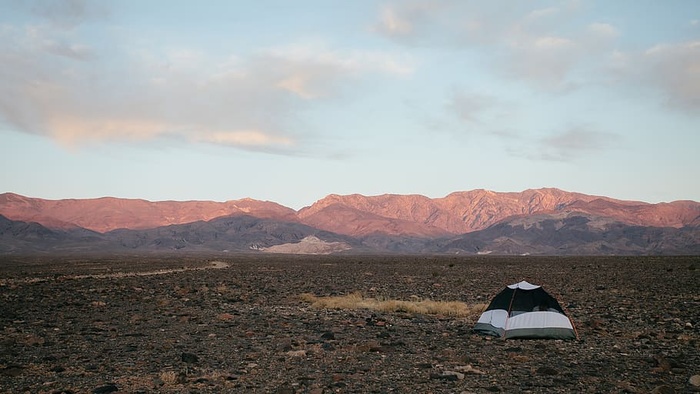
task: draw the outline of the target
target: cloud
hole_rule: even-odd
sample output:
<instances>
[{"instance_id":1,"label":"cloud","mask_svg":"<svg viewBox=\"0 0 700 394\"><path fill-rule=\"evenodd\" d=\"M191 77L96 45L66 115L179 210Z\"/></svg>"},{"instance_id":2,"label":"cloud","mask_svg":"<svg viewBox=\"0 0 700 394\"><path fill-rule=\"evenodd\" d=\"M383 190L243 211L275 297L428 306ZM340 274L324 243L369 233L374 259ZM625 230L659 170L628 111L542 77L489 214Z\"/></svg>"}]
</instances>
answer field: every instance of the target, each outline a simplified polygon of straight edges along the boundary
<instances>
[{"instance_id":1,"label":"cloud","mask_svg":"<svg viewBox=\"0 0 700 394\"><path fill-rule=\"evenodd\" d=\"M386 6L382 11L381 21L377 26L377 30L389 36L399 37L411 35L413 29L413 23L404 16L398 14L396 9Z\"/></svg>"},{"instance_id":2,"label":"cloud","mask_svg":"<svg viewBox=\"0 0 700 394\"><path fill-rule=\"evenodd\" d=\"M293 140L287 137L274 136L257 130L240 130L238 131L210 132L199 133L197 138L201 141L224 145L259 147L282 146L293 145Z\"/></svg>"},{"instance_id":3,"label":"cloud","mask_svg":"<svg viewBox=\"0 0 700 394\"><path fill-rule=\"evenodd\" d=\"M33 0L32 8L32 12L36 15L41 17L50 23L52 27L63 29L72 29L88 20L97 19L103 19L109 16L108 10L99 2L83 0Z\"/></svg>"},{"instance_id":4,"label":"cloud","mask_svg":"<svg viewBox=\"0 0 700 394\"><path fill-rule=\"evenodd\" d=\"M209 54L190 49L164 45L150 46L122 42L107 29L100 32L105 43L99 47L90 46L88 37L79 35L80 23L90 15L83 2L67 2L67 8L56 16L56 25L6 26L0 30L0 84L5 92L0 99L0 120L17 130L50 137L67 146L77 146L105 141L143 141L151 139L170 139L200 143L210 143L250 150L298 155L303 135L308 132L301 114L312 102L342 96L351 99L351 86L362 84L367 76L378 74L402 77L413 72L410 59L399 54L376 51L331 50L319 43L290 45L261 49L245 56ZM47 9L36 13L49 17ZM50 2L51 7L61 2Z\"/></svg>"},{"instance_id":5,"label":"cloud","mask_svg":"<svg viewBox=\"0 0 700 394\"><path fill-rule=\"evenodd\" d=\"M481 123L484 116L497 105L496 100L490 96L476 93L472 93L461 90L455 90L450 97L446 106L448 111L454 114L462 121L470 123Z\"/></svg>"},{"instance_id":6,"label":"cloud","mask_svg":"<svg viewBox=\"0 0 700 394\"><path fill-rule=\"evenodd\" d=\"M580 45L568 38L553 36L540 36L528 37L523 35L511 44L503 64L509 75L514 78L527 80L548 91L564 91L574 87L576 83L569 79L569 75L582 55Z\"/></svg>"},{"instance_id":7,"label":"cloud","mask_svg":"<svg viewBox=\"0 0 700 394\"><path fill-rule=\"evenodd\" d=\"M587 29L589 33L598 37L605 39L613 39L619 36L619 32L613 25L605 23L595 22L588 25Z\"/></svg>"},{"instance_id":8,"label":"cloud","mask_svg":"<svg viewBox=\"0 0 700 394\"><path fill-rule=\"evenodd\" d=\"M408 44L418 44L425 42L436 24L441 24L443 16L446 15L444 11L451 8L451 1L406 1L399 4L391 4L383 6L380 13L380 19L374 27L374 31L391 39Z\"/></svg>"},{"instance_id":9,"label":"cloud","mask_svg":"<svg viewBox=\"0 0 700 394\"><path fill-rule=\"evenodd\" d=\"M697 114L700 109L700 41L690 41L681 43L661 44L648 49L639 58L638 68L640 67L642 76L647 77L651 83L661 90L665 95L666 103L671 106L693 112Z\"/></svg>"},{"instance_id":10,"label":"cloud","mask_svg":"<svg viewBox=\"0 0 700 394\"><path fill-rule=\"evenodd\" d=\"M525 158L529 160L540 161L572 162L584 158L594 158L602 153L616 148L620 145L621 137L617 134L598 130L594 127L587 125L573 125L541 137L529 137L525 135L507 135L505 151L512 156Z\"/></svg>"},{"instance_id":11,"label":"cloud","mask_svg":"<svg viewBox=\"0 0 700 394\"><path fill-rule=\"evenodd\" d=\"M640 51L612 51L606 60L605 69L607 78L606 83L624 87L637 92L641 91L657 99L664 106L683 111L692 116L700 115L700 41L687 41L672 43L662 43Z\"/></svg>"},{"instance_id":12,"label":"cloud","mask_svg":"<svg viewBox=\"0 0 700 394\"><path fill-rule=\"evenodd\" d=\"M590 8L574 0L543 8L535 8L532 3L522 2L503 7L499 2L469 2L454 0L423 1L415 0L406 2L398 1L390 2L379 10L379 20L374 28L374 32L399 44L411 46L421 45L455 53L465 50L478 54L482 62L486 63L495 74L526 83L539 90L550 93L569 93L583 86L596 85L610 87L615 83L623 83L634 89L653 89L667 106L698 114L700 107L700 46L697 41L675 42L663 42L645 51L625 50L619 39L622 35L617 26L592 14ZM700 22L692 18L689 23L692 28L700 26Z\"/></svg>"},{"instance_id":13,"label":"cloud","mask_svg":"<svg viewBox=\"0 0 700 394\"><path fill-rule=\"evenodd\" d=\"M46 40L42 43L44 50L55 55L62 56L79 60L88 60L92 55L92 51L90 47L86 45L76 44L70 44L53 40Z\"/></svg>"},{"instance_id":14,"label":"cloud","mask_svg":"<svg viewBox=\"0 0 700 394\"><path fill-rule=\"evenodd\" d=\"M597 131L586 127L579 126L572 127L561 132L544 137L537 141L539 147L537 151L540 159L559 161L568 161L583 155L611 148L616 144L619 137L614 134Z\"/></svg>"},{"instance_id":15,"label":"cloud","mask_svg":"<svg viewBox=\"0 0 700 394\"><path fill-rule=\"evenodd\" d=\"M531 3L510 4L507 9L497 2L489 3L442 0L434 2L430 1L394 2L381 9L380 20L373 31L402 45L423 45L455 51L464 49L477 50L496 72L514 79L523 80L545 91L566 92L581 84L577 79L581 68L590 67L592 63L589 59L602 56L618 36L617 29L611 24L595 21L586 25L578 21L581 11L575 2L562 3L557 7L531 9Z\"/></svg>"},{"instance_id":16,"label":"cloud","mask_svg":"<svg viewBox=\"0 0 700 394\"><path fill-rule=\"evenodd\" d=\"M364 51L342 51L330 50L319 44L308 44L306 45L292 45L264 50L257 54L253 60L257 70L265 70L277 80L276 86L307 100L331 96L338 93L342 84L349 80L355 80L364 75L372 73L382 73L401 77L409 75L414 71L411 60L404 56L380 52Z\"/></svg>"}]
</instances>

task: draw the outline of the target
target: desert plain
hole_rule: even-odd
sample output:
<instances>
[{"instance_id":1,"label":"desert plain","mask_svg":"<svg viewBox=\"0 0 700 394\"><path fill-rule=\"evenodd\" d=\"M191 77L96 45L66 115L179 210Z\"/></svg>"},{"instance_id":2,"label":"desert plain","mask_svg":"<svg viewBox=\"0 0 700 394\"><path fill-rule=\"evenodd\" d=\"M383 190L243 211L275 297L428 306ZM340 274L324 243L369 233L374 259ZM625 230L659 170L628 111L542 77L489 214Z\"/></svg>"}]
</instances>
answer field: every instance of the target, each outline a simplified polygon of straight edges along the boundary
<instances>
[{"instance_id":1,"label":"desert plain","mask_svg":"<svg viewBox=\"0 0 700 394\"><path fill-rule=\"evenodd\" d=\"M700 257L583 257L407 256L179 255L0 257L0 392L5 393L392 393L683 393L700 391ZM475 334L472 329L482 307L506 285L523 280L544 286L565 307L578 332L579 340L504 340ZM462 302L475 311L469 314L452 314L448 308L437 313L420 313L405 308L373 310L351 305L335 308L318 307L309 299L355 295L374 300Z\"/></svg>"}]
</instances>

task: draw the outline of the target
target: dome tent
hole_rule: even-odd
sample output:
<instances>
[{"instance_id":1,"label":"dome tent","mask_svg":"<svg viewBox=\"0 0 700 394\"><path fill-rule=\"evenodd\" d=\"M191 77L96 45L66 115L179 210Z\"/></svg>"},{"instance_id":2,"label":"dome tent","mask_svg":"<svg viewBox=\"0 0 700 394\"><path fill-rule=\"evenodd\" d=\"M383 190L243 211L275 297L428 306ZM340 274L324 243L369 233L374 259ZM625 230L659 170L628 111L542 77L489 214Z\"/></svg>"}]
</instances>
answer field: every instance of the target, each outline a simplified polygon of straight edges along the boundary
<instances>
[{"instance_id":1,"label":"dome tent","mask_svg":"<svg viewBox=\"0 0 700 394\"><path fill-rule=\"evenodd\" d=\"M567 316L557 300L546 292L541 286L531 284L525 281L508 286L495 296L474 327L474 331L489 335L506 338L538 338L577 339L577 334L571 321Z\"/></svg>"}]
</instances>

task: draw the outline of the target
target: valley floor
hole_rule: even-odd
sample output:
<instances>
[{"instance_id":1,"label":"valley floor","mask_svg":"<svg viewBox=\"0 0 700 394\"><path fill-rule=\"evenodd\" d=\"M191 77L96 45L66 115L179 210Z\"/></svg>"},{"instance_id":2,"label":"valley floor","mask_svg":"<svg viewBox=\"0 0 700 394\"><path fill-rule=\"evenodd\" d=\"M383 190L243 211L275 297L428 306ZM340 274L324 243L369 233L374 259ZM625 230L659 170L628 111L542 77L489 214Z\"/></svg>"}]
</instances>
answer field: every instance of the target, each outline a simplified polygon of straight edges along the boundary
<instances>
[{"instance_id":1,"label":"valley floor","mask_svg":"<svg viewBox=\"0 0 700 394\"><path fill-rule=\"evenodd\" d=\"M243 255L233 256L26 257L0 257L0 393L217 392L275 393L446 393L527 392L534 393L685 392L700 391L688 381L700 372L700 257L554 257L276 256ZM471 305L486 303L505 286L523 280L540 285L557 297L575 323L581 340L573 341L491 339L470 331L478 316L456 317L362 310L329 310L313 308L301 295L331 296L360 292L366 297L407 300L461 301Z\"/></svg>"}]
</instances>

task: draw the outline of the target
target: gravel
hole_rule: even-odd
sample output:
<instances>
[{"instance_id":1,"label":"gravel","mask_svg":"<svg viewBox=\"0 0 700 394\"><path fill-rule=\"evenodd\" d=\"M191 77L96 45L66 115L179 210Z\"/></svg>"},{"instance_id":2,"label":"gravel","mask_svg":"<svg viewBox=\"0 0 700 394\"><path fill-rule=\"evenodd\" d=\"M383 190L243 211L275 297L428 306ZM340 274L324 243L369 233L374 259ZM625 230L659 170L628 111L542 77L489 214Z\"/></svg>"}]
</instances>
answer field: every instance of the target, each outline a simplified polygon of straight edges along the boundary
<instances>
[{"instance_id":1,"label":"gravel","mask_svg":"<svg viewBox=\"0 0 700 394\"><path fill-rule=\"evenodd\" d=\"M700 257L552 257L272 256L137 256L80 258L58 257L0 258L0 393L146 393L157 392L208 393L231 392L266 393L505 393L700 392L696 384L700 370ZM542 285L559 299L576 325L580 340L501 340L474 334L471 329L478 316L463 318L365 310L317 310L299 298L304 292L326 297L360 291L364 296L384 299L461 301L471 304L486 303L505 286L523 280Z\"/></svg>"}]
</instances>

